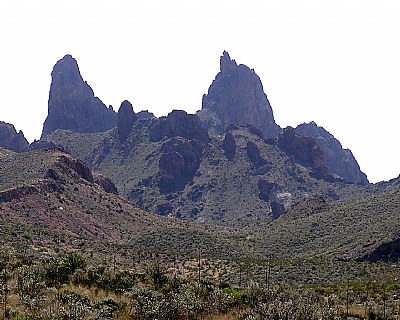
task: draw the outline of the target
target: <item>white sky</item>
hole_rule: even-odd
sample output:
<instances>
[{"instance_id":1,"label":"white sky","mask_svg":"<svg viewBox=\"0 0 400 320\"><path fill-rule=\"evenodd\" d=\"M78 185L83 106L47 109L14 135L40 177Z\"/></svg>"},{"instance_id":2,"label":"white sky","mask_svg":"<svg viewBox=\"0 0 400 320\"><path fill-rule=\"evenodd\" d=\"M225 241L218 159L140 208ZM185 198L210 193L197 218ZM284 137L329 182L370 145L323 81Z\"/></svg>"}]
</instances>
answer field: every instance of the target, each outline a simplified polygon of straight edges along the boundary
<instances>
[{"instance_id":1,"label":"white sky","mask_svg":"<svg viewBox=\"0 0 400 320\"><path fill-rule=\"evenodd\" d=\"M113 105L116 111L124 99L131 101L136 112L146 108L158 116L165 115L173 109L182 109L193 113L201 108L201 99L219 70L219 58L224 49L228 51L233 59L254 69L261 79L266 93L273 108L276 122L283 127L313 120L331 132L344 146L352 150L362 169L372 182L394 178L400 174L400 152L397 146L400 96L400 5L399 1L313 0L239 1L231 0L173 1L71 0L67 1L43 0L5 0L0 2L0 120L12 123L31 141L39 138L47 112L48 93L51 79L50 74L55 63L69 52L77 59L82 76L91 86L98 97L107 105Z\"/></svg>"}]
</instances>

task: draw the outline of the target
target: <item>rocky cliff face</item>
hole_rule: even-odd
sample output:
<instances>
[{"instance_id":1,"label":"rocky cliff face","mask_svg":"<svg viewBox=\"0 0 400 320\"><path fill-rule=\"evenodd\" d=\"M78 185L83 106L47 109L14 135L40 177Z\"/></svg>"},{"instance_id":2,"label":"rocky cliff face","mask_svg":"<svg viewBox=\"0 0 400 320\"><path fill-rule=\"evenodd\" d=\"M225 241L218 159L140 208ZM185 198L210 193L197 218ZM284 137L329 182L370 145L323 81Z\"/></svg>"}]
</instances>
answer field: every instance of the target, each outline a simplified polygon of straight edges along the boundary
<instances>
[{"instance_id":1,"label":"rocky cliff face","mask_svg":"<svg viewBox=\"0 0 400 320\"><path fill-rule=\"evenodd\" d=\"M48 115L44 123L42 135L43 136L58 129L64 129L76 132L99 132L106 131L117 125L117 115L111 108L107 108L99 98L95 97L92 89L82 78L76 60L70 55L66 55L63 59L59 60L54 67L52 73L52 81L50 89L48 105Z\"/></svg>"},{"instance_id":2,"label":"rocky cliff face","mask_svg":"<svg viewBox=\"0 0 400 320\"><path fill-rule=\"evenodd\" d=\"M128 137L131 132L134 123L138 120L138 116L134 113L132 105L129 101L125 100L126 101L123 101L118 111L118 125L117 123L118 131L119 141L122 142Z\"/></svg>"},{"instance_id":3,"label":"rocky cliff face","mask_svg":"<svg viewBox=\"0 0 400 320\"><path fill-rule=\"evenodd\" d=\"M209 137L207 130L202 124L200 120L196 115L188 114L184 111L180 110L174 110L166 117L162 117L156 120L149 130L150 137L152 141L159 141L164 138L169 138L179 136L188 139L195 139L200 141L204 143L208 143Z\"/></svg>"},{"instance_id":4,"label":"rocky cliff face","mask_svg":"<svg viewBox=\"0 0 400 320\"><path fill-rule=\"evenodd\" d=\"M291 127L288 127L284 129L282 134L278 137L277 141L278 147L284 151L287 155L291 156L298 162L305 166L309 167L313 170L311 174L314 178L321 179L331 182L341 181L341 178L334 175L334 172L330 171L328 167L326 166L324 153L313 137L298 134L295 129Z\"/></svg>"},{"instance_id":5,"label":"rocky cliff face","mask_svg":"<svg viewBox=\"0 0 400 320\"><path fill-rule=\"evenodd\" d=\"M325 163L328 168L334 173L341 177L348 182L364 184L368 184L367 176L361 171L359 166L350 149L343 149L339 141L331 134L323 128L318 126L314 121L310 123L303 123L296 128L296 132L307 137L313 137L324 153Z\"/></svg>"},{"instance_id":6,"label":"rocky cliff face","mask_svg":"<svg viewBox=\"0 0 400 320\"><path fill-rule=\"evenodd\" d=\"M220 71L211 85L207 94L203 96L202 104L202 108L197 114L210 131L216 133L222 133L231 123L245 123L250 124L262 130L265 135L274 137L279 134L280 128L275 122L272 109L265 93L260 79L253 70L242 64L238 65L235 61L231 59L228 53L225 50L220 60Z\"/></svg>"},{"instance_id":7,"label":"rocky cliff face","mask_svg":"<svg viewBox=\"0 0 400 320\"><path fill-rule=\"evenodd\" d=\"M15 127L11 124L6 123L2 121L0 121L0 147L2 147L13 151L20 152L26 147L28 146L28 142L24 136L23 132L22 131L16 132Z\"/></svg>"}]
</instances>

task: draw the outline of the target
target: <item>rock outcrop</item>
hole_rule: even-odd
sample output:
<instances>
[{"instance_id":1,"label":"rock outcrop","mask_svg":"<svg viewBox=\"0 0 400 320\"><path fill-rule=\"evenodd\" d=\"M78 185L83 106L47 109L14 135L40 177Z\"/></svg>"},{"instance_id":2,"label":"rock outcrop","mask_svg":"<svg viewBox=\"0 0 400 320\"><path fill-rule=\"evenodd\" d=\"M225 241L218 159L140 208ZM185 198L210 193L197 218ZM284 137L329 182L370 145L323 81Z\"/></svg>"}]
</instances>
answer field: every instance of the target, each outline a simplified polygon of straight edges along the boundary
<instances>
[{"instance_id":1,"label":"rock outcrop","mask_svg":"<svg viewBox=\"0 0 400 320\"><path fill-rule=\"evenodd\" d=\"M259 197L261 200L268 201L273 197L273 195L272 190L273 192L276 188L277 190L277 185L274 183L264 179L260 178L257 184L259 192Z\"/></svg>"},{"instance_id":2,"label":"rock outcrop","mask_svg":"<svg viewBox=\"0 0 400 320\"><path fill-rule=\"evenodd\" d=\"M297 133L307 137L313 137L324 153L325 164L332 172L341 177L348 182L363 184L368 184L367 176L361 170L350 149L343 149L341 143L331 134L322 127L320 127L314 122L309 123L304 123L300 125L295 129Z\"/></svg>"},{"instance_id":3,"label":"rock outcrop","mask_svg":"<svg viewBox=\"0 0 400 320\"><path fill-rule=\"evenodd\" d=\"M22 131L17 132L12 124L6 123L2 121L0 121L0 147L2 147L16 152L20 152L24 150L28 145L29 144L24 135Z\"/></svg>"},{"instance_id":4,"label":"rock outcrop","mask_svg":"<svg viewBox=\"0 0 400 320\"><path fill-rule=\"evenodd\" d=\"M247 155L249 159L253 164L256 169L261 167L267 164L268 162L262 157L259 149L255 143L251 141L248 141L246 147Z\"/></svg>"},{"instance_id":5,"label":"rock outcrop","mask_svg":"<svg viewBox=\"0 0 400 320\"><path fill-rule=\"evenodd\" d=\"M161 190L172 190L191 179L199 167L204 147L204 146L200 141L193 139L194 140L189 140L182 138L172 138L163 145L161 150L162 154L159 163L159 173L160 177L159 184Z\"/></svg>"},{"instance_id":6,"label":"rock outcrop","mask_svg":"<svg viewBox=\"0 0 400 320\"><path fill-rule=\"evenodd\" d=\"M144 120L151 119L155 118L154 114L150 112L147 110L143 110L139 112L138 111L137 116L139 120Z\"/></svg>"},{"instance_id":7,"label":"rock outcrop","mask_svg":"<svg viewBox=\"0 0 400 320\"><path fill-rule=\"evenodd\" d=\"M237 147L235 139L232 133L230 132L226 132L224 139L222 143L222 147L224 151L224 153L228 160L232 160L234 157L235 156Z\"/></svg>"},{"instance_id":8,"label":"rock outcrop","mask_svg":"<svg viewBox=\"0 0 400 320\"><path fill-rule=\"evenodd\" d=\"M48 109L48 115L43 126L42 137L49 133L59 129L70 130L76 132L101 132L106 131L116 126L117 122L117 114L113 111L112 107L107 108L99 98L95 97L92 88L82 79L77 62L71 55L66 55L63 59L59 60L54 67L52 73L52 81L49 94Z\"/></svg>"},{"instance_id":9,"label":"rock outcrop","mask_svg":"<svg viewBox=\"0 0 400 320\"><path fill-rule=\"evenodd\" d=\"M293 157L295 161L303 165L312 169L312 176L317 179L323 179L329 182L334 182L343 181L343 179L336 175L332 174L333 172L329 170L325 163L324 153L313 137L306 137L297 133L295 129L289 126L283 130L283 133L279 136L277 141L278 147L288 155Z\"/></svg>"},{"instance_id":10,"label":"rock outcrop","mask_svg":"<svg viewBox=\"0 0 400 320\"><path fill-rule=\"evenodd\" d=\"M306 137L297 133L294 128L288 127L284 129L282 134L278 138L278 144L279 148L289 155L294 157L295 160L305 166L315 168L321 168L325 166L324 153L312 137Z\"/></svg>"},{"instance_id":11,"label":"rock outcrop","mask_svg":"<svg viewBox=\"0 0 400 320\"><path fill-rule=\"evenodd\" d=\"M110 178L104 175L99 173L95 173L93 176L94 182L98 185L107 193L111 193L119 195L118 194L118 190L115 185Z\"/></svg>"},{"instance_id":12,"label":"rock outcrop","mask_svg":"<svg viewBox=\"0 0 400 320\"><path fill-rule=\"evenodd\" d=\"M197 114L208 129L214 133L222 133L231 123L245 123L250 124L262 130L266 136L276 137L280 133L280 128L275 122L272 109L265 93L260 79L257 74L253 70L242 64L238 65L235 61L231 59L228 53L225 50L220 60L220 71L211 85L207 94L203 96L202 103L202 108Z\"/></svg>"},{"instance_id":13,"label":"rock outcrop","mask_svg":"<svg viewBox=\"0 0 400 320\"><path fill-rule=\"evenodd\" d=\"M134 113L132 105L129 101L125 100L126 101L123 101L118 111L118 124L117 122L119 141L122 142L128 137L132 130L132 128L134 124L138 119L137 115Z\"/></svg>"},{"instance_id":14,"label":"rock outcrop","mask_svg":"<svg viewBox=\"0 0 400 320\"><path fill-rule=\"evenodd\" d=\"M195 139L200 141L204 143L208 143L209 137L207 130L202 124L200 120L196 115L188 114L184 111L180 110L174 110L166 117L162 117L155 122L149 129L150 137L152 141L159 141L165 138L170 138L179 136L190 140Z\"/></svg>"}]
</instances>

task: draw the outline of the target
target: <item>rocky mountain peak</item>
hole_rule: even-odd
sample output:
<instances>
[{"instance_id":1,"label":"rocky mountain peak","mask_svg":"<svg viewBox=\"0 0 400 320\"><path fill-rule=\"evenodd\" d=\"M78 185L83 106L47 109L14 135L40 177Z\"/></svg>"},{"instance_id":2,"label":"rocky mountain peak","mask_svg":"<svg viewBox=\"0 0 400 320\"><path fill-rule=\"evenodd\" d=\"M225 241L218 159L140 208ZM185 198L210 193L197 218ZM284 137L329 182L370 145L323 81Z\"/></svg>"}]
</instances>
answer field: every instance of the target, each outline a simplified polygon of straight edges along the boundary
<instances>
[{"instance_id":1,"label":"rocky mountain peak","mask_svg":"<svg viewBox=\"0 0 400 320\"><path fill-rule=\"evenodd\" d=\"M236 61L231 59L229 53L226 51L224 51L222 56L220 58L220 71L223 72L228 71L237 67L237 65Z\"/></svg>"},{"instance_id":2,"label":"rocky mountain peak","mask_svg":"<svg viewBox=\"0 0 400 320\"><path fill-rule=\"evenodd\" d=\"M24 136L23 132L21 131L17 132L14 126L14 125L0 121L0 147L1 147L17 152L21 152L24 148L28 146L28 142Z\"/></svg>"},{"instance_id":3,"label":"rocky mountain peak","mask_svg":"<svg viewBox=\"0 0 400 320\"><path fill-rule=\"evenodd\" d=\"M114 127L117 122L117 116L110 106L108 109L99 98L95 97L92 88L82 79L77 62L71 55L66 55L56 63L51 74L52 80L49 94L48 109L48 115L43 126L42 136L59 129L70 130L76 132L99 132L106 131Z\"/></svg>"},{"instance_id":4,"label":"rocky mountain peak","mask_svg":"<svg viewBox=\"0 0 400 320\"><path fill-rule=\"evenodd\" d=\"M352 153L350 149L344 149L339 141L330 133L322 127L318 126L314 121L309 123L304 123L300 125L295 129L297 133L307 137L313 137L324 153L325 163L330 170L348 182L363 184L368 184L367 176L361 170L358 163Z\"/></svg>"},{"instance_id":5,"label":"rocky mountain peak","mask_svg":"<svg viewBox=\"0 0 400 320\"><path fill-rule=\"evenodd\" d=\"M120 142L123 142L129 135L135 122L138 120L138 116L134 113L132 105L129 101L125 100L126 101L123 101L118 111L118 125L117 123L118 130L118 134Z\"/></svg>"},{"instance_id":6,"label":"rocky mountain peak","mask_svg":"<svg viewBox=\"0 0 400 320\"><path fill-rule=\"evenodd\" d=\"M242 64L238 65L235 60L232 60L228 52L224 51L220 59L220 71L209 88L208 93L203 96L202 104L202 108L197 114L211 133L221 133L225 131L229 125L236 123L243 123L250 124L262 130L266 136L276 137L280 133L280 128L275 122L272 109L265 93L260 79L257 74L253 70Z\"/></svg>"}]
</instances>

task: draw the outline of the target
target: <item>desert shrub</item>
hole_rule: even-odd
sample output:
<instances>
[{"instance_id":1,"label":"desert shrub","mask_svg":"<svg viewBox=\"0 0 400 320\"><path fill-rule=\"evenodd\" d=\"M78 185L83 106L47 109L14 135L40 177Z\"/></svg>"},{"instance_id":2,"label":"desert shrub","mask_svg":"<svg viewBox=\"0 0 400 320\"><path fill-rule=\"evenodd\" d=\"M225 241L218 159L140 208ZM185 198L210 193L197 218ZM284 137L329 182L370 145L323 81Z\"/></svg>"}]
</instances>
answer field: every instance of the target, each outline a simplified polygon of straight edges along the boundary
<instances>
[{"instance_id":1,"label":"desert shrub","mask_svg":"<svg viewBox=\"0 0 400 320\"><path fill-rule=\"evenodd\" d=\"M165 313L164 306L167 304L163 294L154 290L150 287L145 285L138 285L133 288L129 294L131 298L130 307L132 319L164 319L160 316Z\"/></svg>"},{"instance_id":2,"label":"desert shrub","mask_svg":"<svg viewBox=\"0 0 400 320\"><path fill-rule=\"evenodd\" d=\"M72 275L77 269L82 269L83 271L86 267L86 258L77 252L72 251L72 252L67 253L63 260L63 267L68 275Z\"/></svg>"},{"instance_id":3,"label":"desert shrub","mask_svg":"<svg viewBox=\"0 0 400 320\"><path fill-rule=\"evenodd\" d=\"M145 273L148 278L153 285L156 290L159 289L168 282L167 271L166 266L158 261L154 261L156 262L145 263L143 266Z\"/></svg>"},{"instance_id":4,"label":"desert shrub","mask_svg":"<svg viewBox=\"0 0 400 320\"><path fill-rule=\"evenodd\" d=\"M113 319L114 315L121 307L119 303L114 300L110 298L105 298L99 302L94 305L93 309L95 310L95 315L91 318L94 320L100 320Z\"/></svg>"},{"instance_id":5,"label":"desert shrub","mask_svg":"<svg viewBox=\"0 0 400 320\"><path fill-rule=\"evenodd\" d=\"M86 315L90 309L90 301L88 297L72 292L68 291L64 291L57 294L53 300L50 308L44 312L47 318L57 320L81 320L86 319Z\"/></svg>"},{"instance_id":6,"label":"desert shrub","mask_svg":"<svg viewBox=\"0 0 400 320\"><path fill-rule=\"evenodd\" d=\"M35 311L41 307L44 302L46 298L45 286L43 270L40 266L36 265L29 266L25 266L18 269L17 285L17 289L18 295L21 301L31 312Z\"/></svg>"}]
</instances>

